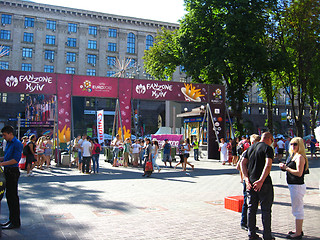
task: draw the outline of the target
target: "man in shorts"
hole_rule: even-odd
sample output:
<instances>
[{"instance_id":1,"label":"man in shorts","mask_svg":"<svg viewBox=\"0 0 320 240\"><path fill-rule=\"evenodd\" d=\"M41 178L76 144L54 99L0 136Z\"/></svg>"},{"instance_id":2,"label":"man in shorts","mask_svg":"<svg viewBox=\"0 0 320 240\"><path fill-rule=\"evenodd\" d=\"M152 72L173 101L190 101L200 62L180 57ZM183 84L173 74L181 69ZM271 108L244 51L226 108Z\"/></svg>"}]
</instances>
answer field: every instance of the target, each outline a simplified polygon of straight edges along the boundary
<instances>
[{"instance_id":1,"label":"man in shorts","mask_svg":"<svg viewBox=\"0 0 320 240\"><path fill-rule=\"evenodd\" d=\"M170 168L172 168L172 164L171 151L171 146L168 139L165 139L165 142L163 146L163 161L165 165L166 166L167 166L167 162L169 162L170 166Z\"/></svg>"}]
</instances>

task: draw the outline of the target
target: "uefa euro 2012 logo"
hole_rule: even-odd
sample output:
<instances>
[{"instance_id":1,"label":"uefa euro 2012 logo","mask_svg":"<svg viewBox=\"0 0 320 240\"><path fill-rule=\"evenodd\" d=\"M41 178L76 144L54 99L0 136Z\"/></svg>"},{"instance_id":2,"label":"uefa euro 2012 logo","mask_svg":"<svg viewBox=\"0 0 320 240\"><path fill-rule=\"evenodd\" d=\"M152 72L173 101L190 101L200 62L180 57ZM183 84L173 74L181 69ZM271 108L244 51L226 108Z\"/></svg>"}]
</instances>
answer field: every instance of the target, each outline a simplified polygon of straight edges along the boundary
<instances>
[{"instance_id":1,"label":"uefa euro 2012 logo","mask_svg":"<svg viewBox=\"0 0 320 240\"><path fill-rule=\"evenodd\" d=\"M93 92L92 91L91 85L92 87L91 81L87 80L85 80L81 86L80 84L80 87L82 90L83 91Z\"/></svg>"}]
</instances>

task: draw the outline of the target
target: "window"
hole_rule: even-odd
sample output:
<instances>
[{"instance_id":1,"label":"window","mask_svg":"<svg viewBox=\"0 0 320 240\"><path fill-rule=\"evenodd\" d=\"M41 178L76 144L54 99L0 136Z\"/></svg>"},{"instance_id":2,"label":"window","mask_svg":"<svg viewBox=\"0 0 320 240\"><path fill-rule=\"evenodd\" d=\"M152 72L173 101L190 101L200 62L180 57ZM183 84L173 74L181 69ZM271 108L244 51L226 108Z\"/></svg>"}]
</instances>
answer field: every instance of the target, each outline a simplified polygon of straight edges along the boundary
<instances>
[{"instance_id":1,"label":"window","mask_svg":"<svg viewBox=\"0 0 320 240\"><path fill-rule=\"evenodd\" d=\"M21 68L22 71L32 71L32 65L27 63L22 63Z\"/></svg>"},{"instance_id":2,"label":"window","mask_svg":"<svg viewBox=\"0 0 320 240\"><path fill-rule=\"evenodd\" d=\"M265 115L265 108L263 107L259 107L259 114L261 115Z\"/></svg>"},{"instance_id":3,"label":"window","mask_svg":"<svg viewBox=\"0 0 320 240\"><path fill-rule=\"evenodd\" d=\"M7 101L7 93L3 93L1 94L0 92L0 100L4 103L8 102ZM2 95L2 96L1 97L1 95Z\"/></svg>"},{"instance_id":4,"label":"window","mask_svg":"<svg viewBox=\"0 0 320 240\"><path fill-rule=\"evenodd\" d=\"M32 44L33 40L33 33L28 33L24 32L23 41L26 42L31 42Z\"/></svg>"},{"instance_id":5,"label":"window","mask_svg":"<svg viewBox=\"0 0 320 240\"><path fill-rule=\"evenodd\" d=\"M88 58L87 62L90 64L94 64L95 66L96 62L96 58L97 56L96 55L88 54Z\"/></svg>"},{"instance_id":6,"label":"window","mask_svg":"<svg viewBox=\"0 0 320 240\"><path fill-rule=\"evenodd\" d=\"M0 39L6 40L10 40L11 38L11 31L7 30L1 30L0 33Z\"/></svg>"},{"instance_id":7,"label":"window","mask_svg":"<svg viewBox=\"0 0 320 240\"><path fill-rule=\"evenodd\" d=\"M276 105L278 102L276 98L273 100L273 105Z\"/></svg>"},{"instance_id":8,"label":"window","mask_svg":"<svg viewBox=\"0 0 320 240\"><path fill-rule=\"evenodd\" d=\"M77 31L77 24L72 23L68 23L68 32L70 33L74 32L75 34Z\"/></svg>"},{"instance_id":9,"label":"window","mask_svg":"<svg viewBox=\"0 0 320 240\"><path fill-rule=\"evenodd\" d=\"M115 73L115 71L107 71L107 77L112 77Z\"/></svg>"},{"instance_id":10,"label":"window","mask_svg":"<svg viewBox=\"0 0 320 240\"><path fill-rule=\"evenodd\" d=\"M244 102L248 103L249 101L249 96L246 94L244 98Z\"/></svg>"},{"instance_id":11,"label":"window","mask_svg":"<svg viewBox=\"0 0 320 240\"><path fill-rule=\"evenodd\" d=\"M262 97L258 95L257 98L257 103L263 103L263 101Z\"/></svg>"},{"instance_id":12,"label":"window","mask_svg":"<svg viewBox=\"0 0 320 240\"><path fill-rule=\"evenodd\" d=\"M274 115L277 115L278 117L279 113L279 108L275 108L273 109L274 111Z\"/></svg>"},{"instance_id":13,"label":"window","mask_svg":"<svg viewBox=\"0 0 320 240\"><path fill-rule=\"evenodd\" d=\"M46 35L46 44L53 45L55 45L55 41L56 37L53 35Z\"/></svg>"},{"instance_id":14,"label":"window","mask_svg":"<svg viewBox=\"0 0 320 240\"><path fill-rule=\"evenodd\" d=\"M108 56L107 59L107 65L110 66L114 66L116 61L116 57L114 57Z\"/></svg>"},{"instance_id":15,"label":"window","mask_svg":"<svg viewBox=\"0 0 320 240\"><path fill-rule=\"evenodd\" d=\"M246 114L247 113L249 116L251 113L251 107L250 106L246 106L244 110Z\"/></svg>"},{"instance_id":16,"label":"window","mask_svg":"<svg viewBox=\"0 0 320 240\"><path fill-rule=\"evenodd\" d=\"M96 36L97 34L97 27L95 26L89 26L89 35L93 35Z\"/></svg>"},{"instance_id":17,"label":"window","mask_svg":"<svg viewBox=\"0 0 320 240\"><path fill-rule=\"evenodd\" d=\"M47 20L47 24L46 27L47 29L56 30L56 21L51 20Z\"/></svg>"},{"instance_id":18,"label":"window","mask_svg":"<svg viewBox=\"0 0 320 240\"><path fill-rule=\"evenodd\" d=\"M1 23L4 24L11 24L12 20L12 16L7 14L2 14L1 17Z\"/></svg>"},{"instance_id":19,"label":"window","mask_svg":"<svg viewBox=\"0 0 320 240\"><path fill-rule=\"evenodd\" d=\"M135 53L135 35L133 33L129 33L128 35L127 42L127 53Z\"/></svg>"},{"instance_id":20,"label":"window","mask_svg":"<svg viewBox=\"0 0 320 240\"><path fill-rule=\"evenodd\" d=\"M112 52L116 52L116 43L113 43L109 42L108 45L108 51Z\"/></svg>"},{"instance_id":21,"label":"window","mask_svg":"<svg viewBox=\"0 0 320 240\"><path fill-rule=\"evenodd\" d=\"M116 38L117 36L117 29L109 28L108 35L109 37Z\"/></svg>"},{"instance_id":22,"label":"window","mask_svg":"<svg viewBox=\"0 0 320 240\"><path fill-rule=\"evenodd\" d=\"M67 62L75 62L76 60L76 53L67 52L67 57L66 58Z\"/></svg>"},{"instance_id":23,"label":"window","mask_svg":"<svg viewBox=\"0 0 320 240\"><path fill-rule=\"evenodd\" d=\"M3 70L9 69L9 62L1 61L0 62L0 69L5 69Z\"/></svg>"},{"instance_id":24,"label":"window","mask_svg":"<svg viewBox=\"0 0 320 240\"><path fill-rule=\"evenodd\" d=\"M54 66L49 65L45 65L44 68L44 72L51 73L55 72L54 71Z\"/></svg>"},{"instance_id":25,"label":"window","mask_svg":"<svg viewBox=\"0 0 320 240\"><path fill-rule=\"evenodd\" d=\"M3 54L3 56L9 56L10 54L10 46L2 46L2 50L0 46L0 55Z\"/></svg>"},{"instance_id":26,"label":"window","mask_svg":"<svg viewBox=\"0 0 320 240\"><path fill-rule=\"evenodd\" d=\"M20 103L24 103L25 98L25 94L20 94Z\"/></svg>"},{"instance_id":27,"label":"window","mask_svg":"<svg viewBox=\"0 0 320 240\"><path fill-rule=\"evenodd\" d=\"M87 75L90 76L95 76L96 74L96 70L94 69L87 69Z\"/></svg>"},{"instance_id":28,"label":"window","mask_svg":"<svg viewBox=\"0 0 320 240\"><path fill-rule=\"evenodd\" d=\"M54 60L54 51L50 50L45 50L45 59L50 60Z\"/></svg>"},{"instance_id":29,"label":"window","mask_svg":"<svg viewBox=\"0 0 320 240\"><path fill-rule=\"evenodd\" d=\"M153 36L149 35L146 37L146 50L150 50L148 49L153 46L153 42L154 40Z\"/></svg>"},{"instance_id":30,"label":"window","mask_svg":"<svg viewBox=\"0 0 320 240\"><path fill-rule=\"evenodd\" d=\"M66 74L75 74L75 68L73 67L67 67L66 70Z\"/></svg>"},{"instance_id":31,"label":"window","mask_svg":"<svg viewBox=\"0 0 320 240\"><path fill-rule=\"evenodd\" d=\"M178 69L180 69L180 73L184 73L185 71L185 67L181 65L180 64L180 68Z\"/></svg>"},{"instance_id":32,"label":"window","mask_svg":"<svg viewBox=\"0 0 320 240\"><path fill-rule=\"evenodd\" d=\"M86 107L95 107L95 98L87 98L85 99Z\"/></svg>"},{"instance_id":33,"label":"window","mask_svg":"<svg viewBox=\"0 0 320 240\"><path fill-rule=\"evenodd\" d=\"M76 47L77 43L77 39L75 38L68 38L67 42L67 46L72 47Z\"/></svg>"},{"instance_id":34,"label":"window","mask_svg":"<svg viewBox=\"0 0 320 240\"><path fill-rule=\"evenodd\" d=\"M24 26L27 28L28 27L34 27L34 18L26 17L25 17L25 22Z\"/></svg>"},{"instance_id":35,"label":"window","mask_svg":"<svg viewBox=\"0 0 320 240\"><path fill-rule=\"evenodd\" d=\"M33 52L32 48L23 48L22 51L22 57L25 58L32 58L32 50Z\"/></svg>"},{"instance_id":36,"label":"window","mask_svg":"<svg viewBox=\"0 0 320 240\"><path fill-rule=\"evenodd\" d=\"M136 61L135 59L127 58L127 62L131 61L130 62L128 66L129 68L134 67L135 67Z\"/></svg>"},{"instance_id":37,"label":"window","mask_svg":"<svg viewBox=\"0 0 320 240\"><path fill-rule=\"evenodd\" d=\"M88 48L91 49L97 49L97 41L93 40L88 40Z\"/></svg>"}]
</instances>

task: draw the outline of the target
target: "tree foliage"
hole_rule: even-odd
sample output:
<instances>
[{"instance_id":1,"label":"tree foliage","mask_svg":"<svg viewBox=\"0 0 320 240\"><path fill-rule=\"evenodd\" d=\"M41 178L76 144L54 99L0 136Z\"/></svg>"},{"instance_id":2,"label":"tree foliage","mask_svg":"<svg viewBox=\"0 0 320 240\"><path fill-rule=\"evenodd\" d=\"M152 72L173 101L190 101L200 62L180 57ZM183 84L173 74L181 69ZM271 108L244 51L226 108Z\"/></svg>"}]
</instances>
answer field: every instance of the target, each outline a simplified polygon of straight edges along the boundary
<instances>
[{"instance_id":1,"label":"tree foliage","mask_svg":"<svg viewBox=\"0 0 320 240\"><path fill-rule=\"evenodd\" d=\"M155 39L155 43L150 49L145 51L145 54L143 58L145 60L144 65L147 73L153 76L158 80L172 80L172 74L176 71L176 67L181 64L181 50L180 46L178 42L178 34L177 30L173 31L167 30L163 28L158 34Z\"/></svg>"},{"instance_id":2,"label":"tree foliage","mask_svg":"<svg viewBox=\"0 0 320 240\"><path fill-rule=\"evenodd\" d=\"M279 79L285 88L290 98L292 109L293 117L296 123L297 135L302 137L303 135L302 118L304 114L305 105L308 98L313 99L314 97L314 87L319 85L319 79L315 73L319 66L320 55L319 54L320 32L320 21L319 17L320 11L320 2L317 0L306 0L302 1L286 0L282 0L279 5L278 11L276 16L279 23L277 37L279 48L282 54L284 62L282 71L277 72Z\"/></svg>"}]
</instances>

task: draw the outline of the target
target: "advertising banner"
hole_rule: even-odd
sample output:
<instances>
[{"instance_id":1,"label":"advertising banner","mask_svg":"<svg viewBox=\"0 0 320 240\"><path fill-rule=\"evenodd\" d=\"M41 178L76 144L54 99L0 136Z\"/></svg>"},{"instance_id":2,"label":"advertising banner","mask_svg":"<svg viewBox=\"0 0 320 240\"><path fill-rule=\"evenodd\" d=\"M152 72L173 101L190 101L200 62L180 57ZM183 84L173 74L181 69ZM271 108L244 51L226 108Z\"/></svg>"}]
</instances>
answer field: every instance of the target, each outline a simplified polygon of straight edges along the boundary
<instances>
[{"instance_id":1,"label":"advertising banner","mask_svg":"<svg viewBox=\"0 0 320 240\"><path fill-rule=\"evenodd\" d=\"M34 94L45 94L47 95L56 94L56 76L55 74L35 72L13 71L6 71L2 70L0 73L0 86L1 92L14 92Z\"/></svg>"},{"instance_id":2,"label":"advertising banner","mask_svg":"<svg viewBox=\"0 0 320 240\"><path fill-rule=\"evenodd\" d=\"M150 136L152 140L155 139L158 141L159 147L163 148L161 147L164 145L165 141L165 139L168 139L172 147L178 147L179 144L183 137L183 135L181 134L154 134Z\"/></svg>"},{"instance_id":3,"label":"advertising banner","mask_svg":"<svg viewBox=\"0 0 320 240\"><path fill-rule=\"evenodd\" d=\"M97 112L97 135L99 144L100 144L104 142L104 110L100 110L98 111Z\"/></svg>"},{"instance_id":4,"label":"advertising banner","mask_svg":"<svg viewBox=\"0 0 320 240\"><path fill-rule=\"evenodd\" d=\"M94 76L73 76L73 85L72 94L75 96L83 96L96 97L117 98L118 96L118 80L115 78L98 77Z\"/></svg>"},{"instance_id":5,"label":"advertising banner","mask_svg":"<svg viewBox=\"0 0 320 240\"><path fill-rule=\"evenodd\" d=\"M164 100L163 101L167 100L189 102L206 102L208 98L208 89L207 85L202 84L190 83L174 82L168 81L160 81L138 80L132 80L132 98L137 99L160 100L158 101Z\"/></svg>"}]
</instances>

